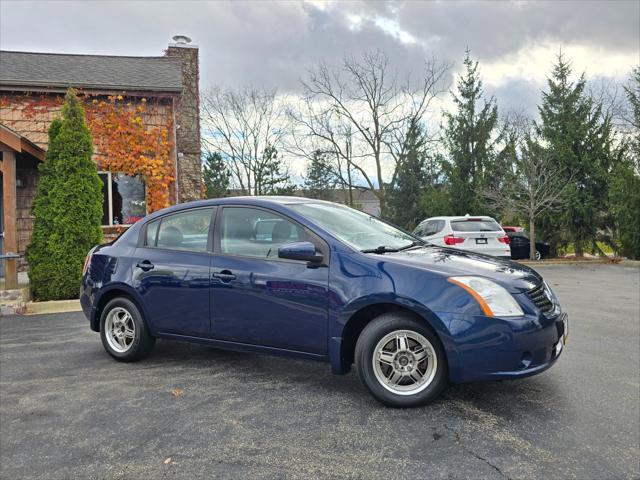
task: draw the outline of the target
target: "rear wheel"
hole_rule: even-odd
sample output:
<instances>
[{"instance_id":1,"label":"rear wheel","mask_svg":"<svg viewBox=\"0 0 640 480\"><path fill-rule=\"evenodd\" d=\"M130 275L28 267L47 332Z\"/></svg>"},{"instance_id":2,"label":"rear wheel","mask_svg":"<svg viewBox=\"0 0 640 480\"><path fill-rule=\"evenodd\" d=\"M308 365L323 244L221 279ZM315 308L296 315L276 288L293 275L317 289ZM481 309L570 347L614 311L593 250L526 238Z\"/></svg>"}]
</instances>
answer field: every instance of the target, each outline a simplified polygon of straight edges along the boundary
<instances>
[{"instance_id":1,"label":"rear wheel","mask_svg":"<svg viewBox=\"0 0 640 480\"><path fill-rule=\"evenodd\" d=\"M538 261L542 259L542 255L540 251L538 250L536 250L535 253L535 260Z\"/></svg>"},{"instance_id":2,"label":"rear wheel","mask_svg":"<svg viewBox=\"0 0 640 480\"><path fill-rule=\"evenodd\" d=\"M440 394L447 384L447 366L444 352L437 337L428 326L409 315L400 313L388 313L380 316L366 326L357 341L355 355L358 372L362 382L376 399L387 405L395 407L410 407L423 405L433 400Z\"/></svg>"},{"instance_id":3,"label":"rear wheel","mask_svg":"<svg viewBox=\"0 0 640 480\"><path fill-rule=\"evenodd\" d=\"M130 362L139 360L149 354L155 343L155 338L150 335L139 310L135 304L127 298L120 297L110 300L103 310L101 315L100 332L102 343L106 351L115 359L124 362Z\"/></svg>"}]
</instances>

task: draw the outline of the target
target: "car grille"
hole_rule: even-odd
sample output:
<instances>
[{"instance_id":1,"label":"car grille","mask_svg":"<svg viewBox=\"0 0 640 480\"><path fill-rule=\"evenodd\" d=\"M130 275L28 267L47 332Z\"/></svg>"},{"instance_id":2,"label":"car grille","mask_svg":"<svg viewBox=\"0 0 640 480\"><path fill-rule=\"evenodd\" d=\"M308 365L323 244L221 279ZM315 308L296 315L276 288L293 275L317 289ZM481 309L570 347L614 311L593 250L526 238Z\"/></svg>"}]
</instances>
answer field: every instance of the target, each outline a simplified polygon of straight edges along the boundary
<instances>
[{"instance_id":1,"label":"car grille","mask_svg":"<svg viewBox=\"0 0 640 480\"><path fill-rule=\"evenodd\" d=\"M540 309L542 313L546 315L554 312L555 308L551 295L546 285L542 282L537 286L527 292L528 296L536 306Z\"/></svg>"}]
</instances>

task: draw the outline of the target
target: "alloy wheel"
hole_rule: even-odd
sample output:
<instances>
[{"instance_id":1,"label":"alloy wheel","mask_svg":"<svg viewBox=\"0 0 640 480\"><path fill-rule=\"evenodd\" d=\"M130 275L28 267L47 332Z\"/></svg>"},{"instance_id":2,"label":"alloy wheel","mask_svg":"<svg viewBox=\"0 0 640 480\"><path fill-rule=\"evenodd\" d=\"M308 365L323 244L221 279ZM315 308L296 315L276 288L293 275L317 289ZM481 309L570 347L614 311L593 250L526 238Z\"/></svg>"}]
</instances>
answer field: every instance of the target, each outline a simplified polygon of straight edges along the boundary
<instances>
[{"instance_id":1,"label":"alloy wheel","mask_svg":"<svg viewBox=\"0 0 640 480\"><path fill-rule=\"evenodd\" d=\"M436 354L432 344L422 335L414 331L408 330L397 330L386 335L378 342L374 350L373 359L373 369L377 380L386 390L399 395L414 395L424 390L432 383L438 367Z\"/></svg>"},{"instance_id":2,"label":"alloy wheel","mask_svg":"<svg viewBox=\"0 0 640 480\"><path fill-rule=\"evenodd\" d=\"M135 323L131 314L125 309L121 307L114 307L108 314L105 323L105 336L110 348L119 353L124 353L128 351L133 344L135 337Z\"/></svg>"}]
</instances>

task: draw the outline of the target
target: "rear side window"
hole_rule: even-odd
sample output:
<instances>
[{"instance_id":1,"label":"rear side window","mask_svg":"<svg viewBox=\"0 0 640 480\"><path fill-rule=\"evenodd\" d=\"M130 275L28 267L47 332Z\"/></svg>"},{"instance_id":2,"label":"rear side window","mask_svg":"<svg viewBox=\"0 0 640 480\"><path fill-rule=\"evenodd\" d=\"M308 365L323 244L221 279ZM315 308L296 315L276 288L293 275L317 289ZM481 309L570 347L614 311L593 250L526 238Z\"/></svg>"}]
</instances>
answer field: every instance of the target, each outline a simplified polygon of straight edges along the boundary
<instances>
[{"instance_id":1,"label":"rear side window","mask_svg":"<svg viewBox=\"0 0 640 480\"><path fill-rule=\"evenodd\" d=\"M437 230L437 222L435 221L428 221L425 227L425 231L424 236L429 236L435 234Z\"/></svg>"},{"instance_id":2,"label":"rear side window","mask_svg":"<svg viewBox=\"0 0 640 480\"><path fill-rule=\"evenodd\" d=\"M148 246L169 249L196 251L207 251L210 224L211 225L212 209L211 208L201 209L190 210L166 216L147 225L145 244Z\"/></svg>"},{"instance_id":3,"label":"rear side window","mask_svg":"<svg viewBox=\"0 0 640 480\"><path fill-rule=\"evenodd\" d=\"M438 233L443 230L443 229L445 225L445 221L443 220L433 220L426 223L424 236L430 236Z\"/></svg>"},{"instance_id":4,"label":"rear side window","mask_svg":"<svg viewBox=\"0 0 640 480\"><path fill-rule=\"evenodd\" d=\"M158 227L160 223L160 219L152 221L147 225L146 230L145 242L145 246L155 246L156 239Z\"/></svg>"},{"instance_id":5,"label":"rear side window","mask_svg":"<svg viewBox=\"0 0 640 480\"><path fill-rule=\"evenodd\" d=\"M501 231L501 228L499 224L493 220L489 219L480 219L470 218L472 219L457 220L451 221L451 226L453 231L462 232L490 232Z\"/></svg>"}]
</instances>

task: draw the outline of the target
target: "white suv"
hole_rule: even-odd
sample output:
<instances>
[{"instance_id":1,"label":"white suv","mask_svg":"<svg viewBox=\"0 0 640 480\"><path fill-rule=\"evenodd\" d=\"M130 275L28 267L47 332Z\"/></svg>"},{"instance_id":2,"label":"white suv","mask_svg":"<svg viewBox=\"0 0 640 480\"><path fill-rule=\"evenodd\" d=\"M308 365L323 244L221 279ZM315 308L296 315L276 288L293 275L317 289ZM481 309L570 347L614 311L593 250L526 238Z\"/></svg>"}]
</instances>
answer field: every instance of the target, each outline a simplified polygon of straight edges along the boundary
<instances>
[{"instance_id":1,"label":"white suv","mask_svg":"<svg viewBox=\"0 0 640 480\"><path fill-rule=\"evenodd\" d=\"M509 238L502 228L493 218L484 216L474 217L467 215L455 217L432 217L421 222L414 230L413 234L432 244L475 252L498 257L511 258Z\"/></svg>"}]
</instances>

